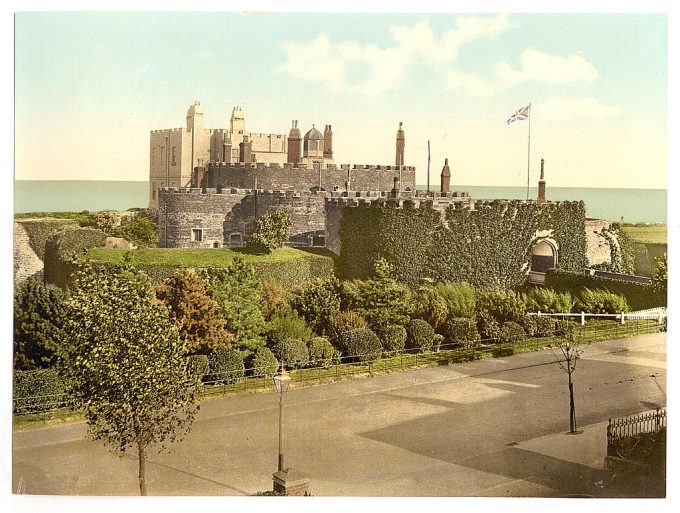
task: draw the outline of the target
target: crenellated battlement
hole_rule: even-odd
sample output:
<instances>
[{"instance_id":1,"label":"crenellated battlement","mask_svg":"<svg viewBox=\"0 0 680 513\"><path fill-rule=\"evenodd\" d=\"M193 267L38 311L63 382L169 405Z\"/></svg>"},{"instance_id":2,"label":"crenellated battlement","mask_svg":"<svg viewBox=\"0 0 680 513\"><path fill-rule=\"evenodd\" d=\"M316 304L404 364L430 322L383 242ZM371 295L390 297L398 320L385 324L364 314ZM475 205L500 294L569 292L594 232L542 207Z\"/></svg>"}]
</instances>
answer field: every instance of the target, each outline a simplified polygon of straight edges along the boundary
<instances>
[{"instance_id":1,"label":"crenellated battlement","mask_svg":"<svg viewBox=\"0 0 680 513\"><path fill-rule=\"evenodd\" d=\"M253 163L245 163L241 162L235 163L230 163L218 161L210 161L207 166L210 168L227 169L225 168L244 169L273 170L317 169L328 170L332 170L375 171L392 171L415 172L415 166L400 166L361 164L333 164L329 163L315 167L302 164L296 164L286 163L282 164L276 163L263 163L259 162Z\"/></svg>"},{"instance_id":2,"label":"crenellated battlement","mask_svg":"<svg viewBox=\"0 0 680 513\"><path fill-rule=\"evenodd\" d=\"M169 129L161 129L151 130L151 134L154 135L162 135L170 133L174 134L178 134L183 132L186 129L182 128L173 128Z\"/></svg>"}]
</instances>

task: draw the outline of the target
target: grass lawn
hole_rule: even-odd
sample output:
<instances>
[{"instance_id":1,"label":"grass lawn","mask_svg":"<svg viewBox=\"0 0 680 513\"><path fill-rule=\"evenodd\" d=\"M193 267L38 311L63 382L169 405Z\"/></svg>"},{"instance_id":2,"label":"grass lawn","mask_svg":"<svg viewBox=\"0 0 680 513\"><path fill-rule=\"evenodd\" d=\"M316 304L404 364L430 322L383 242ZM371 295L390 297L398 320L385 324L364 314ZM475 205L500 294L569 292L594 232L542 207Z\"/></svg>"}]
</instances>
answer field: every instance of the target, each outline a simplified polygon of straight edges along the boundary
<instances>
[{"instance_id":1,"label":"grass lawn","mask_svg":"<svg viewBox=\"0 0 680 513\"><path fill-rule=\"evenodd\" d=\"M321 248L317 248L306 250L285 247L273 251L269 254L258 254L246 248L231 249L191 248L143 248L132 250L134 258L133 262L141 264L195 267L215 267L224 266L231 262L236 255L241 255L249 263L268 263L291 262L310 259L324 259L331 258L331 253ZM92 260L107 262L120 262L128 250L122 249L94 248L88 251L88 255Z\"/></svg>"},{"instance_id":2,"label":"grass lawn","mask_svg":"<svg viewBox=\"0 0 680 513\"><path fill-rule=\"evenodd\" d=\"M667 244L667 225L654 224L656 225L624 225L622 228L624 233L628 235L634 243L656 243Z\"/></svg>"}]
</instances>

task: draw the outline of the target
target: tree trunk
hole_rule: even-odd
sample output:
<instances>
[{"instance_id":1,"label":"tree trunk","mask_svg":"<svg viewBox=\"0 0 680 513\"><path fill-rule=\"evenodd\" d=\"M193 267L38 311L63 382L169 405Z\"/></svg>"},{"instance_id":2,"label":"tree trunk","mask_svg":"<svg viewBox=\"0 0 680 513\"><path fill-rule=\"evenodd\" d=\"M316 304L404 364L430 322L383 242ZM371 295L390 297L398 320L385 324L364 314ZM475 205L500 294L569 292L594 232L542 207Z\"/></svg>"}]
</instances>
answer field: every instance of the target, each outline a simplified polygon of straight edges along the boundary
<instances>
[{"instance_id":1,"label":"tree trunk","mask_svg":"<svg viewBox=\"0 0 680 513\"><path fill-rule=\"evenodd\" d=\"M569 380L570 407L570 430L571 434L576 432L576 420L574 398L574 393L573 384L571 376L571 373L568 374Z\"/></svg>"},{"instance_id":2,"label":"tree trunk","mask_svg":"<svg viewBox=\"0 0 680 513\"><path fill-rule=\"evenodd\" d=\"M145 476L145 461L146 457L145 452L145 448L142 443L142 441L138 439L138 446L139 468L139 478L140 496L147 496L147 490Z\"/></svg>"}]
</instances>

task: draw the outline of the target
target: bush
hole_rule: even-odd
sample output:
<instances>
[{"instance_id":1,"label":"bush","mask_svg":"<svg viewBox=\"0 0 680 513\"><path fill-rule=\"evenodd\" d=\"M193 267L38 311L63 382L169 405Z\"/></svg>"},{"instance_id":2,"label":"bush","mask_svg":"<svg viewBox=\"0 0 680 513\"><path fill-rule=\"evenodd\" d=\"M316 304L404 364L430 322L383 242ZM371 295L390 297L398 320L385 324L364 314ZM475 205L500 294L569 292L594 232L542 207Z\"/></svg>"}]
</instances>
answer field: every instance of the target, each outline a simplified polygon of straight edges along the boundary
<instances>
[{"instance_id":1,"label":"bush","mask_svg":"<svg viewBox=\"0 0 680 513\"><path fill-rule=\"evenodd\" d=\"M448 319L444 326L443 330L445 339L448 343L453 343L466 346L478 342L481 338L474 320L467 318L454 317Z\"/></svg>"},{"instance_id":2,"label":"bush","mask_svg":"<svg viewBox=\"0 0 680 513\"><path fill-rule=\"evenodd\" d=\"M272 351L279 361L283 363L287 369L292 369L301 368L307 366L309 362L309 353L306 341L292 338L277 340L271 347Z\"/></svg>"},{"instance_id":3,"label":"bush","mask_svg":"<svg viewBox=\"0 0 680 513\"><path fill-rule=\"evenodd\" d=\"M403 326L391 324L381 330L379 337L382 342L384 350L388 352L402 352L405 348L407 334L406 330Z\"/></svg>"},{"instance_id":4,"label":"bush","mask_svg":"<svg viewBox=\"0 0 680 513\"><path fill-rule=\"evenodd\" d=\"M209 371L209 360L207 355L203 354L191 355L187 357L187 373L194 382L198 384L202 383L202 379Z\"/></svg>"},{"instance_id":5,"label":"bush","mask_svg":"<svg viewBox=\"0 0 680 513\"><path fill-rule=\"evenodd\" d=\"M336 291L338 285L336 280L317 280L308 283L295 291L293 297L290 302L291 307L303 318L316 333L321 334L327 334L329 329L330 318L336 313L340 311L340 299Z\"/></svg>"},{"instance_id":6,"label":"bush","mask_svg":"<svg viewBox=\"0 0 680 513\"><path fill-rule=\"evenodd\" d=\"M444 340L444 336L439 334L435 334L433 337L433 344L432 349L434 352L438 352Z\"/></svg>"},{"instance_id":7,"label":"bush","mask_svg":"<svg viewBox=\"0 0 680 513\"><path fill-rule=\"evenodd\" d=\"M526 303L512 291L494 290L487 290L479 293L476 306L478 311L486 311L497 320L500 322L516 321L526 313Z\"/></svg>"},{"instance_id":8,"label":"bush","mask_svg":"<svg viewBox=\"0 0 680 513\"><path fill-rule=\"evenodd\" d=\"M476 292L474 288L466 283L447 282L438 284L436 288L439 294L444 300L447 305L449 315L458 318L474 318L476 306Z\"/></svg>"},{"instance_id":9,"label":"bush","mask_svg":"<svg viewBox=\"0 0 680 513\"><path fill-rule=\"evenodd\" d=\"M558 292L552 289L543 287L537 287L528 291L525 295L526 307L533 312L539 311L545 313L570 313L574 305L573 298L569 292Z\"/></svg>"},{"instance_id":10,"label":"bush","mask_svg":"<svg viewBox=\"0 0 680 513\"><path fill-rule=\"evenodd\" d=\"M258 219L255 233L249 238L249 244L258 250L269 253L274 249L280 248L289 239L291 223L290 216L286 210L281 209L263 216Z\"/></svg>"},{"instance_id":11,"label":"bush","mask_svg":"<svg viewBox=\"0 0 680 513\"><path fill-rule=\"evenodd\" d=\"M536 323L537 316L529 315L523 315L518 321L528 336L534 336L537 331L537 321Z\"/></svg>"},{"instance_id":12,"label":"bush","mask_svg":"<svg viewBox=\"0 0 680 513\"><path fill-rule=\"evenodd\" d=\"M477 328L482 340L497 340L500 336L500 324L489 312L482 310L477 313L477 321L476 319Z\"/></svg>"},{"instance_id":13,"label":"bush","mask_svg":"<svg viewBox=\"0 0 680 513\"><path fill-rule=\"evenodd\" d=\"M66 402L64 383L59 377L55 368L24 371L15 370L13 377L13 413L32 413L54 409L63 406Z\"/></svg>"},{"instance_id":14,"label":"bush","mask_svg":"<svg viewBox=\"0 0 680 513\"><path fill-rule=\"evenodd\" d=\"M57 232L45 243L44 276L44 282L54 284L65 290L71 284L75 268L73 259L74 255L80 255L89 248L105 246L107 235L102 231L90 228L75 228L67 226L62 230Z\"/></svg>"},{"instance_id":15,"label":"bush","mask_svg":"<svg viewBox=\"0 0 680 513\"><path fill-rule=\"evenodd\" d=\"M254 353L249 356L246 361L247 369L251 376L261 377L264 376L273 376L278 369L279 363L271 350L265 347L257 349Z\"/></svg>"},{"instance_id":16,"label":"bush","mask_svg":"<svg viewBox=\"0 0 680 513\"><path fill-rule=\"evenodd\" d=\"M262 312L266 320L270 319L275 312L286 305L287 301L287 293L281 283L277 281L266 279L262 279L261 308Z\"/></svg>"},{"instance_id":17,"label":"bush","mask_svg":"<svg viewBox=\"0 0 680 513\"><path fill-rule=\"evenodd\" d=\"M596 289L592 290L584 287L578 294L575 307L576 311L583 311L589 313L608 313L612 314L631 311L625 297L615 294L605 289Z\"/></svg>"},{"instance_id":18,"label":"bush","mask_svg":"<svg viewBox=\"0 0 680 513\"><path fill-rule=\"evenodd\" d=\"M425 321L421 319L415 319L410 321L406 328L407 334L407 347L417 349L421 352L426 352L431 350L434 340L434 329Z\"/></svg>"},{"instance_id":19,"label":"bush","mask_svg":"<svg viewBox=\"0 0 680 513\"><path fill-rule=\"evenodd\" d=\"M556 323L554 319L550 317L546 316L536 316L535 319L536 329L534 335L540 337L549 337L555 334Z\"/></svg>"},{"instance_id":20,"label":"bush","mask_svg":"<svg viewBox=\"0 0 680 513\"><path fill-rule=\"evenodd\" d=\"M119 231L119 235L139 246L146 247L154 247L158 244L159 238L159 231L155 214L151 209L143 209L138 211L132 218L126 221L126 217L122 218L122 223Z\"/></svg>"},{"instance_id":21,"label":"bush","mask_svg":"<svg viewBox=\"0 0 680 513\"><path fill-rule=\"evenodd\" d=\"M209 364L209 380L214 383L234 383L244 376L245 370L244 362L239 351L233 348L219 348L211 351L208 356Z\"/></svg>"},{"instance_id":22,"label":"bush","mask_svg":"<svg viewBox=\"0 0 680 513\"><path fill-rule=\"evenodd\" d=\"M340 348L340 338L342 334L353 329L368 329L368 324L362 316L356 312L352 311L345 311L341 312L338 312L332 316L329 321L329 334L331 341L338 345L335 346Z\"/></svg>"},{"instance_id":23,"label":"bush","mask_svg":"<svg viewBox=\"0 0 680 513\"><path fill-rule=\"evenodd\" d=\"M352 329L342 334L340 340L344 354L353 361L368 362L372 362L376 360L381 356L382 348L380 341L374 332L369 329Z\"/></svg>"},{"instance_id":24,"label":"bush","mask_svg":"<svg viewBox=\"0 0 680 513\"><path fill-rule=\"evenodd\" d=\"M500 336L499 338L501 343L509 343L517 341L526 336L525 332L521 325L512 321L508 321L503 323L500 329Z\"/></svg>"},{"instance_id":25,"label":"bush","mask_svg":"<svg viewBox=\"0 0 680 513\"><path fill-rule=\"evenodd\" d=\"M271 318L267 326L267 338L269 342L269 346L273 347L282 341L289 339L295 339L300 340L306 343L313 335L312 331L305 321L294 311L288 307L284 307L277 311Z\"/></svg>"},{"instance_id":26,"label":"bush","mask_svg":"<svg viewBox=\"0 0 680 513\"><path fill-rule=\"evenodd\" d=\"M511 356L514 354L514 348L515 347L511 346L498 345L493 347L492 352L492 356L495 358Z\"/></svg>"},{"instance_id":27,"label":"bush","mask_svg":"<svg viewBox=\"0 0 680 513\"><path fill-rule=\"evenodd\" d=\"M414 317L423 319L427 322L435 329L444 323L448 315L448 307L446 302L436 289L428 287L422 287L417 292L415 296L414 313Z\"/></svg>"},{"instance_id":28,"label":"bush","mask_svg":"<svg viewBox=\"0 0 680 513\"><path fill-rule=\"evenodd\" d=\"M314 337L308 342L310 364L319 367L326 367L339 362L339 351L333 346L329 340L323 337Z\"/></svg>"}]
</instances>

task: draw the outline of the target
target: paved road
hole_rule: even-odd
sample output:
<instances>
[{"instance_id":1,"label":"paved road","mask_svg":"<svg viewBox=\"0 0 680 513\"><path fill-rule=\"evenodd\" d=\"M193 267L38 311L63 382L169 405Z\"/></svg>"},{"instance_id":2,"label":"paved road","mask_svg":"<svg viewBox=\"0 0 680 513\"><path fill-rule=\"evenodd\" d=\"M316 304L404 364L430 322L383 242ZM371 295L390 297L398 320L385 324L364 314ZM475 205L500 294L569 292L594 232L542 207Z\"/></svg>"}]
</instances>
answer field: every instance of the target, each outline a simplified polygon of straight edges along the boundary
<instances>
[{"instance_id":1,"label":"paved road","mask_svg":"<svg viewBox=\"0 0 680 513\"><path fill-rule=\"evenodd\" d=\"M285 397L284 438L286 464L308 475L312 493L321 496L556 496L574 493L596 494L606 447L606 419L666 405L665 334L654 334L591 345L578 364L575 376L577 419L584 435L568 435L568 398L566 377L548 351L291 390ZM152 454L146 471L150 494L157 495L241 495L271 489L271 474L277 466L278 397L274 393L206 401L189 436L170 453ZM13 490L28 494L137 495L135 455L121 456L108 452L101 443L86 440L84 423L14 432L13 463Z\"/></svg>"}]
</instances>

